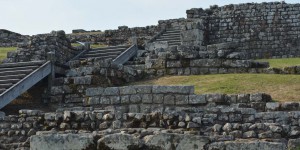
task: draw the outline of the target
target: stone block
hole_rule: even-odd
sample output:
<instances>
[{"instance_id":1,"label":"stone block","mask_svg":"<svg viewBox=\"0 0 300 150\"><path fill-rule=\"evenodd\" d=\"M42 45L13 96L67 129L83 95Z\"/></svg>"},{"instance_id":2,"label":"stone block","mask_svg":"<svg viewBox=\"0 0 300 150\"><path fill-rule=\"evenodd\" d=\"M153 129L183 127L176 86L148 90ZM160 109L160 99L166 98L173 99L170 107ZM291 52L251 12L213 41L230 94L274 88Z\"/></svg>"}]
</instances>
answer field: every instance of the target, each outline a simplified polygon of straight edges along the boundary
<instances>
[{"instance_id":1,"label":"stone block","mask_svg":"<svg viewBox=\"0 0 300 150\"><path fill-rule=\"evenodd\" d=\"M74 84L79 85L90 85L92 82L92 76L86 76L82 77L73 77L74 81Z\"/></svg>"},{"instance_id":2,"label":"stone block","mask_svg":"<svg viewBox=\"0 0 300 150\"><path fill-rule=\"evenodd\" d=\"M157 42L148 43L146 44L145 49L151 51L155 51L153 50L161 48L165 49L169 47L168 42L166 41L155 41Z\"/></svg>"},{"instance_id":3,"label":"stone block","mask_svg":"<svg viewBox=\"0 0 300 150\"><path fill-rule=\"evenodd\" d=\"M271 96L267 94L263 93L257 93L253 94L250 94L250 102L268 102L272 100Z\"/></svg>"},{"instance_id":4,"label":"stone block","mask_svg":"<svg viewBox=\"0 0 300 150\"><path fill-rule=\"evenodd\" d=\"M98 88L87 88L86 91L86 96L101 96L103 94L104 90L104 88L100 87L96 87Z\"/></svg>"},{"instance_id":5,"label":"stone block","mask_svg":"<svg viewBox=\"0 0 300 150\"><path fill-rule=\"evenodd\" d=\"M170 94L164 96L164 104L171 105L175 105L175 96L173 95L168 95Z\"/></svg>"},{"instance_id":6,"label":"stone block","mask_svg":"<svg viewBox=\"0 0 300 150\"><path fill-rule=\"evenodd\" d=\"M175 95L176 101L175 99L176 105L185 105L189 104L189 96L187 95Z\"/></svg>"},{"instance_id":7,"label":"stone block","mask_svg":"<svg viewBox=\"0 0 300 150\"><path fill-rule=\"evenodd\" d=\"M101 149L105 148L110 149L117 149L121 150L122 149L126 149L130 147L130 146L132 147L139 146L140 143L142 143L139 138L136 137L132 135L128 134L116 133L118 134L112 134L103 136L102 138L97 141L97 149Z\"/></svg>"},{"instance_id":8,"label":"stone block","mask_svg":"<svg viewBox=\"0 0 300 150\"><path fill-rule=\"evenodd\" d=\"M95 105L100 104L100 98L98 97L90 97L86 99L86 103L84 104L89 105Z\"/></svg>"},{"instance_id":9,"label":"stone block","mask_svg":"<svg viewBox=\"0 0 300 150\"><path fill-rule=\"evenodd\" d=\"M100 104L105 105L107 105L111 104L110 98L106 96L102 96L100 99Z\"/></svg>"},{"instance_id":10,"label":"stone block","mask_svg":"<svg viewBox=\"0 0 300 150\"><path fill-rule=\"evenodd\" d=\"M121 100L121 104L129 104L130 102L130 95L122 95L124 96L120 96Z\"/></svg>"},{"instance_id":11,"label":"stone block","mask_svg":"<svg viewBox=\"0 0 300 150\"><path fill-rule=\"evenodd\" d=\"M174 60L172 61L168 60L170 61L167 61L167 68L178 68L182 67L181 61Z\"/></svg>"},{"instance_id":12,"label":"stone block","mask_svg":"<svg viewBox=\"0 0 300 150\"><path fill-rule=\"evenodd\" d=\"M107 95L112 96L118 96L120 92L119 93L119 88L117 87L109 87L105 88L105 89L103 93L104 96L109 96Z\"/></svg>"},{"instance_id":13,"label":"stone block","mask_svg":"<svg viewBox=\"0 0 300 150\"><path fill-rule=\"evenodd\" d=\"M41 149L46 150L50 150L69 149L85 149L93 147L97 147L96 146L94 142L94 137L91 135L93 134L40 134L36 135L32 135L30 138L30 149L33 150L41 150Z\"/></svg>"},{"instance_id":14,"label":"stone block","mask_svg":"<svg viewBox=\"0 0 300 150\"><path fill-rule=\"evenodd\" d=\"M269 102L267 103L266 104L266 111L278 111L280 107L280 103L276 102Z\"/></svg>"},{"instance_id":15,"label":"stone block","mask_svg":"<svg viewBox=\"0 0 300 150\"><path fill-rule=\"evenodd\" d=\"M225 95L223 94L206 94L206 98L207 102L212 103L221 103L225 102Z\"/></svg>"},{"instance_id":16,"label":"stone block","mask_svg":"<svg viewBox=\"0 0 300 150\"><path fill-rule=\"evenodd\" d=\"M206 95L189 95L189 104L206 104L207 103L206 99Z\"/></svg>"},{"instance_id":17,"label":"stone block","mask_svg":"<svg viewBox=\"0 0 300 150\"><path fill-rule=\"evenodd\" d=\"M137 103L141 103L142 102L142 98L141 95L137 94L133 95L130 95L130 103L137 104Z\"/></svg>"},{"instance_id":18,"label":"stone block","mask_svg":"<svg viewBox=\"0 0 300 150\"><path fill-rule=\"evenodd\" d=\"M152 91L154 95L155 93L164 94L172 94L170 93L179 94L193 94L194 92L194 86L153 86L153 87Z\"/></svg>"},{"instance_id":19,"label":"stone block","mask_svg":"<svg viewBox=\"0 0 300 150\"><path fill-rule=\"evenodd\" d=\"M109 97L111 104L116 105L117 104L121 104L121 100L120 96L109 96Z\"/></svg>"},{"instance_id":20,"label":"stone block","mask_svg":"<svg viewBox=\"0 0 300 150\"><path fill-rule=\"evenodd\" d=\"M205 149L205 147L209 142L209 138L207 137L194 135L184 134L178 134L160 133L162 134L151 135L145 136L143 139L148 147L157 147L157 149L162 149L167 150L174 149L172 142L173 143L177 143L176 148L177 149Z\"/></svg>"},{"instance_id":21,"label":"stone block","mask_svg":"<svg viewBox=\"0 0 300 150\"><path fill-rule=\"evenodd\" d=\"M250 99L250 94L238 94L237 101L237 103L249 103Z\"/></svg>"},{"instance_id":22,"label":"stone block","mask_svg":"<svg viewBox=\"0 0 300 150\"><path fill-rule=\"evenodd\" d=\"M137 93L144 94L148 94L152 93L152 86L146 85L137 85L139 86L134 86L137 92Z\"/></svg>"},{"instance_id":23,"label":"stone block","mask_svg":"<svg viewBox=\"0 0 300 150\"><path fill-rule=\"evenodd\" d=\"M164 96L163 94L153 94L153 103L156 104L162 104L164 99L163 100Z\"/></svg>"},{"instance_id":24,"label":"stone block","mask_svg":"<svg viewBox=\"0 0 300 150\"><path fill-rule=\"evenodd\" d=\"M129 113L140 113L140 109L139 105L129 105Z\"/></svg>"},{"instance_id":25,"label":"stone block","mask_svg":"<svg viewBox=\"0 0 300 150\"><path fill-rule=\"evenodd\" d=\"M120 93L120 95L124 95L135 94L137 93L136 88L133 86L122 86L124 87L119 87Z\"/></svg>"},{"instance_id":26,"label":"stone block","mask_svg":"<svg viewBox=\"0 0 300 150\"><path fill-rule=\"evenodd\" d=\"M142 94L142 102L145 104L151 104L153 101L153 95L151 94Z\"/></svg>"}]
</instances>

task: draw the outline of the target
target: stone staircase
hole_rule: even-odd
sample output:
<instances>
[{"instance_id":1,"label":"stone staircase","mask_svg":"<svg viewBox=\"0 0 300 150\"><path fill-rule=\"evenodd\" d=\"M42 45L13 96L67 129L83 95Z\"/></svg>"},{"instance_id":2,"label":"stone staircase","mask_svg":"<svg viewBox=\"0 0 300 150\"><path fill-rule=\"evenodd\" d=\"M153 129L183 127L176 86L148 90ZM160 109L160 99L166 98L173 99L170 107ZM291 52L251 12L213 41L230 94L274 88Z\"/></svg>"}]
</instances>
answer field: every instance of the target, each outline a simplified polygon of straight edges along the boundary
<instances>
[{"instance_id":1,"label":"stone staircase","mask_svg":"<svg viewBox=\"0 0 300 150\"><path fill-rule=\"evenodd\" d=\"M79 58L80 60L84 60L89 58L102 59L113 59L120 55L123 52L129 48L129 46L125 45L127 46L114 46L102 48L92 49L89 50L81 56Z\"/></svg>"},{"instance_id":2,"label":"stone staircase","mask_svg":"<svg viewBox=\"0 0 300 150\"><path fill-rule=\"evenodd\" d=\"M156 38L154 42L157 41L166 41L168 42L169 46L177 46L181 45L180 32L182 30L178 29L167 29L164 33L157 38Z\"/></svg>"},{"instance_id":3,"label":"stone staircase","mask_svg":"<svg viewBox=\"0 0 300 150\"><path fill-rule=\"evenodd\" d=\"M34 62L27 62L11 63L1 64L0 67L0 109L6 105L31 87L51 73L51 63L49 60L48 62L44 61L36 61Z\"/></svg>"}]
</instances>

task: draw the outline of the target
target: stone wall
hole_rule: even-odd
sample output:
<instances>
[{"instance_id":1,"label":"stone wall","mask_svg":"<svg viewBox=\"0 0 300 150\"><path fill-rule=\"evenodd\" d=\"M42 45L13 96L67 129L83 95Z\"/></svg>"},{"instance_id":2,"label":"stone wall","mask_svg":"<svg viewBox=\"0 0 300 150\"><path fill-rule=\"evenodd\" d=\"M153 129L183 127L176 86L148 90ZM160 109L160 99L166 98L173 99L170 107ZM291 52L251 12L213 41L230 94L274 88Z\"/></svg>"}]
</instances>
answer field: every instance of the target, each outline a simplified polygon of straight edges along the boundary
<instances>
[{"instance_id":1,"label":"stone wall","mask_svg":"<svg viewBox=\"0 0 300 150\"><path fill-rule=\"evenodd\" d=\"M253 60L249 60L247 53L240 52L236 52L236 48L238 44L233 42L211 45L204 49L203 46L187 46L183 45L176 47L167 47L160 43L156 42L153 46L148 49L148 53L145 62L145 73L149 76L176 75L188 75L211 74L240 73L268 73L267 69L270 65L266 62L258 62Z\"/></svg>"},{"instance_id":2,"label":"stone wall","mask_svg":"<svg viewBox=\"0 0 300 150\"><path fill-rule=\"evenodd\" d=\"M43 34L35 35L30 37L28 42L23 43L18 45L18 47L16 51L8 52L7 57L7 58L3 60L4 63L11 62L24 62L28 61L45 60L47 59L47 52L55 52L57 62L64 63L66 62L79 52L78 49L72 47L70 41L66 38L65 33L64 31L54 31L49 34Z\"/></svg>"},{"instance_id":3,"label":"stone wall","mask_svg":"<svg viewBox=\"0 0 300 150\"><path fill-rule=\"evenodd\" d=\"M1 29L0 30L0 47L14 47L18 46L18 43L22 43L27 41L29 37L28 36L24 36L18 33L15 33L7 30Z\"/></svg>"},{"instance_id":4,"label":"stone wall","mask_svg":"<svg viewBox=\"0 0 300 150\"><path fill-rule=\"evenodd\" d=\"M73 44L77 41L86 42L98 43L106 45L110 45L112 46L117 45L132 44L132 38L135 37L137 38L137 41L139 45L143 45L145 40L148 40L158 32L160 31L160 28L156 26L152 26L140 27L129 28L126 26L121 26L117 28L119 29L113 30L106 30L102 32L104 33L95 34L86 32L83 34L71 34L67 35Z\"/></svg>"},{"instance_id":5,"label":"stone wall","mask_svg":"<svg viewBox=\"0 0 300 150\"><path fill-rule=\"evenodd\" d=\"M231 95L221 94L214 94L194 95L192 86L125 86L127 87L89 88L85 91L88 100L91 106L104 105L101 107L82 107L60 108L55 112L44 112L36 110L20 110L18 115L11 115L1 118L0 125L0 146L2 149L19 148L34 148L38 149L43 142L48 149L57 147L62 146L67 149L75 145L77 145L83 149L94 148L103 149L104 147L114 149L131 149L127 146L143 149L151 147L154 149L174 149L187 148L187 143L193 143L194 149L238 149L250 147L255 149L266 148L281 149L294 148L299 146L299 133L300 105L296 102L273 102L270 96L262 93L246 94L235 94ZM156 109L149 109L141 107L140 111L136 111L136 105L146 105ZM82 139L77 143L73 142L78 139ZM107 97L101 100L101 97ZM58 140L62 142L54 142ZM121 97L128 97L124 99ZM95 101L97 104L93 105Z\"/></svg>"},{"instance_id":6,"label":"stone wall","mask_svg":"<svg viewBox=\"0 0 300 150\"><path fill-rule=\"evenodd\" d=\"M220 7L216 6L211 6L211 8L204 10L201 8L187 10L187 18L192 19L203 19L207 21L207 25L206 25L208 37L207 44L215 44L235 41L240 43L237 51L241 51L249 53L252 58L271 58L292 57L296 57L300 56L299 44L300 18L299 14L300 12L300 4L287 4L283 2L272 2L268 3L259 3L233 4Z\"/></svg>"}]
</instances>

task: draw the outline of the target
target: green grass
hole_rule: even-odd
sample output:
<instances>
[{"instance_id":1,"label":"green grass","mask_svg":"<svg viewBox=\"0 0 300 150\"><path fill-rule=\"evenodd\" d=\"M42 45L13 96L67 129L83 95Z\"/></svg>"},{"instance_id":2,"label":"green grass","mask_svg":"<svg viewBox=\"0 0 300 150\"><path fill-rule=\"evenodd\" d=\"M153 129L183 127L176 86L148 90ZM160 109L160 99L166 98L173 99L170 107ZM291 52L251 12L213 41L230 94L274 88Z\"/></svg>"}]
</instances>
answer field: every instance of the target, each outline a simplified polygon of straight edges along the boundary
<instances>
[{"instance_id":1,"label":"green grass","mask_svg":"<svg viewBox=\"0 0 300 150\"><path fill-rule=\"evenodd\" d=\"M252 93L263 92L271 95L275 101L300 101L300 93L299 95L300 87L300 75L286 75L264 74L220 74L218 75L203 75L181 76L167 76L152 80L136 82L131 84L137 85L141 84L160 85L195 85L195 93L199 94L212 93L239 94L240 93Z\"/></svg>"},{"instance_id":2,"label":"green grass","mask_svg":"<svg viewBox=\"0 0 300 150\"><path fill-rule=\"evenodd\" d=\"M1 61L2 60L7 57L7 52L13 51L17 49L17 47L0 47L0 63Z\"/></svg>"},{"instance_id":3,"label":"green grass","mask_svg":"<svg viewBox=\"0 0 300 150\"><path fill-rule=\"evenodd\" d=\"M284 58L280 59L261 59L257 61L265 61L270 63L270 67L277 68L283 68L289 66L293 66L300 65L300 58Z\"/></svg>"},{"instance_id":4,"label":"green grass","mask_svg":"<svg viewBox=\"0 0 300 150\"><path fill-rule=\"evenodd\" d=\"M91 48L98 48L107 47L107 45L97 44L91 44ZM81 44L77 43L72 43L70 44L74 47L81 46Z\"/></svg>"}]
</instances>

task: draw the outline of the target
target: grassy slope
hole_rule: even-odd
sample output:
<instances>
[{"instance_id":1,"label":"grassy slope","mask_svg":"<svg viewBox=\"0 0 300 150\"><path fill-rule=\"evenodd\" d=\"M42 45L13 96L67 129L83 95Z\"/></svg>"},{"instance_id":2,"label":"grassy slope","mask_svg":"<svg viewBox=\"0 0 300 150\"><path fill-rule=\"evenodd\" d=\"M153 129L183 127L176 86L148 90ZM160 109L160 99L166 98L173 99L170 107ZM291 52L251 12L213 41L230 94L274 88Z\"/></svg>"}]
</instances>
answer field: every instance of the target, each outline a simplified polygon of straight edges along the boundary
<instances>
[{"instance_id":1,"label":"grassy slope","mask_svg":"<svg viewBox=\"0 0 300 150\"><path fill-rule=\"evenodd\" d=\"M178 76L174 76L162 77L158 79L133 83L134 84L174 85L195 85L195 91L197 94L212 93L225 93L230 94L249 93L264 92L272 95L273 99L279 101L300 101L300 75L285 75L251 74L221 74L217 75L208 75Z\"/></svg>"},{"instance_id":2,"label":"grassy slope","mask_svg":"<svg viewBox=\"0 0 300 150\"><path fill-rule=\"evenodd\" d=\"M7 57L7 52L16 50L18 48L14 47L0 47L0 61Z\"/></svg>"},{"instance_id":3,"label":"grassy slope","mask_svg":"<svg viewBox=\"0 0 300 150\"><path fill-rule=\"evenodd\" d=\"M271 67L278 68L282 68L287 66L291 66L300 65L300 58L285 58L281 59L261 59L257 61L265 61L269 62Z\"/></svg>"}]
</instances>

